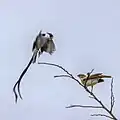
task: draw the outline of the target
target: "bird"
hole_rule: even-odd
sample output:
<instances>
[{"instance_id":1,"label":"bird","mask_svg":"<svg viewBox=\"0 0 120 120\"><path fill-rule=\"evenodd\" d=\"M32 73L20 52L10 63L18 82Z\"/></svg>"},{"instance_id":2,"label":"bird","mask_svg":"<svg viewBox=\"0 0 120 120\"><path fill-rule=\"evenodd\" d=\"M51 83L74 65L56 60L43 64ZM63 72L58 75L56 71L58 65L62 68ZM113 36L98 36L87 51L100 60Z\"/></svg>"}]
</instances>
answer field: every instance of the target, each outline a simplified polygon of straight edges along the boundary
<instances>
[{"instance_id":1,"label":"bird","mask_svg":"<svg viewBox=\"0 0 120 120\"><path fill-rule=\"evenodd\" d=\"M32 50L33 54L32 57L29 62L25 69L24 69L16 83L15 83L13 87L13 91L15 95L15 102L17 103L18 98L18 94L19 96L22 100L22 97L20 91L20 84L23 77L32 63L34 63L32 64L36 63L37 54L39 58L40 56L43 52L49 53L51 56L53 52L57 50L56 49L54 41L53 42L54 37L52 33L48 32L42 32L42 31L41 29L35 40L33 43ZM17 86L18 93L17 95L16 88Z\"/></svg>"},{"instance_id":2,"label":"bird","mask_svg":"<svg viewBox=\"0 0 120 120\"><path fill-rule=\"evenodd\" d=\"M99 83L104 82L104 78L112 78L112 76L106 75L105 75L102 73L98 73L94 74L88 74L90 75L86 74L79 74L77 75L81 81L82 84L86 87L87 87L91 86L91 93L93 90L93 86Z\"/></svg>"},{"instance_id":3,"label":"bird","mask_svg":"<svg viewBox=\"0 0 120 120\"><path fill-rule=\"evenodd\" d=\"M39 58L40 56L43 52L45 52L51 54L56 50L55 45L55 43L53 41L53 37L54 37L52 33L46 32L48 33L42 33L42 31L40 31L40 32L36 38L36 39L33 44L32 51L34 56L33 59L32 63L35 63L36 62L37 54Z\"/></svg>"},{"instance_id":4,"label":"bird","mask_svg":"<svg viewBox=\"0 0 120 120\"><path fill-rule=\"evenodd\" d=\"M48 36L49 34L49 39L47 41L43 46L42 48L41 46L41 51L39 51L38 56L39 56L44 52L49 53L51 56L56 49L55 44L53 38L54 40L53 36L54 37L52 33L47 32Z\"/></svg>"}]
</instances>

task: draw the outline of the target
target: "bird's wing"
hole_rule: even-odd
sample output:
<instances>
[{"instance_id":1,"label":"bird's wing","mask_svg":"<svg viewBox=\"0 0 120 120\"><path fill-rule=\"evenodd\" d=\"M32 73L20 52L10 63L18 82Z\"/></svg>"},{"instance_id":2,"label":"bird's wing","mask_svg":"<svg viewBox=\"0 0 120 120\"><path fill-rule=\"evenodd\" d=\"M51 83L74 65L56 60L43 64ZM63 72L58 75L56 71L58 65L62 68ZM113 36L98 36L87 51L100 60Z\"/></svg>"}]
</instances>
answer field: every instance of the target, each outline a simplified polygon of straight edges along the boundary
<instances>
[{"instance_id":1,"label":"bird's wing","mask_svg":"<svg viewBox=\"0 0 120 120\"><path fill-rule=\"evenodd\" d=\"M94 78L98 78L104 73L98 73L90 75L90 77L89 78L93 79Z\"/></svg>"},{"instance_id":2,"label":"bird's wing","mask_svg":"<svg viewBox=\"0 0 120 120\"><path fill-rule=\"evenodd\" d=\"M112 78L112 76L104 75L102 73L98 73L96 74L90 75L89 79L93 79L104 78Z\"/></svg>"},{"instance_id":3,"label":"bird's wing","mask_svg":"<svg viewBox=\"0 0 120 120\"><path fill-rule=\"evenodd\" d=\"M90 75L92 76L98 76L104 74L102 73L97 73L95 74Z\"/></svg>"},{"instance_id":4,"label":"bird's wing","mask_svg":"<svg viewBox=\"0 0 120 120\"><path fill-rule=\"evenodd\" d=\"M50 54L51 54L56 50L55 43L54 44L53 40L48 40L44 47L45 48L44 51Z\"/></svg>"},{"instance_id":5,"label":"bird's wing","mask_svg":"<svg viewBox=\"0 0 120 120\"><path fill-rule=\"evenodd\" d=\"M40 44L40 48L41 48L46 45L49 40L49 38L41 36L39 39L40 39L39 44Z\"/></svg>"}]
</instances>

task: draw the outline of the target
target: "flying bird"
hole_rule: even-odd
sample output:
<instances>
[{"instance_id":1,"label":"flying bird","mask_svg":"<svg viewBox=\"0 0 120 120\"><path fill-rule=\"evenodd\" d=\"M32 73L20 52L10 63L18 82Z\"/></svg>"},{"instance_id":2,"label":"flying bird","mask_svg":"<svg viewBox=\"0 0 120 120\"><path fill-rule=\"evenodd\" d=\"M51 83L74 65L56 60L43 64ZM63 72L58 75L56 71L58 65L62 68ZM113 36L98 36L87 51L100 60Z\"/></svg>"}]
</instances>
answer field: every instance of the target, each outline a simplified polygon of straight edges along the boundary
<instances>
[{"instance_id":1,"label":"flying bird","mask_svg":"<svg viewBox=\"0 0 120 120\"><path fill-rule=\"evenodd\" d=\"M15 101L17 104L18 96L19 93L19 96L22 100L22 97L20 91L20 84L22 79L24 75L25 74L32 63L34 64L36 62L37 56L40 57L40 55L44 52L49 53L51 56L52 54L56 49L55 44L53 38L54 40L54 38L53 34L48 32L44 33L42 33L42 29L37 36L33 44L32 50L33 54L31 59L30 60L28 64L21 74L18 80L15 84L13 88L13 91L15 95ZM18 93L17 95L16 88L17 86Z\"/></svg>"},{"instance_id":2,"label":"flying bird","mask_svg":"<svg viewBox=\"0 0 120 120\"><path fill-rule=\"evenodd\" d=\"M35 42L34 40L32 51L34 56L33 59L32 63L35 63L36 61L37 56L38 54L38 58L43 52L46 52L50 54L52 54L55 50L55 45L53 41L53 37L52 33L46 32L48 33L43 33L42 35L41 30L38 36L37 35Z\"/></svg>"},{"instance_id":3,"label":"flying bird","mask_svg":"<svg viewBox=\"0 0 120 120\"><path fill-rule=\"evenodd\" d=\"M76 75L80 78L82 84L86 86L87 87L91 86L91 93L93 90L93 86L99 83L104 82L104 78L112 78L112 76L105 75L102 73L95 73L97 74L92 74L88 76L88 74L80 74Z\"/></svg>"}]
</instances>

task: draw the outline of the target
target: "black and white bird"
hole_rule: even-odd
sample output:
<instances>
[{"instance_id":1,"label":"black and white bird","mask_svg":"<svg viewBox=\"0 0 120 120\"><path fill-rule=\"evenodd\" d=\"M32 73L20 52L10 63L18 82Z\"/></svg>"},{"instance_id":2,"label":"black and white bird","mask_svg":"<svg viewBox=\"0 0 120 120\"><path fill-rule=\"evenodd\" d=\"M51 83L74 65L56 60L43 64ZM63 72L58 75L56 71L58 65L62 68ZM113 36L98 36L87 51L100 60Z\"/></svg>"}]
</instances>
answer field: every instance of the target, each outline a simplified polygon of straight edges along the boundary
<instances>
[{"instance_id":1,"label":"black and white bird","mask_svg":"<svg viewBox=\"0 0 120 120\"><path fill-rule=\"evenodd\" d=\"M47 33L49 32L45 33L41 33L43 32L41 30L40 32L36 38L36 40L34 41L32 50L34 55L33 60L32 62L35 63L36 61L37 55L38 57L44 52L48 52L46 53L52 54L55 50L55 45L53 40L53 36L52 33Z\"/></svg>"},{"instance_id":2,"label":"black and white bird","mask_svg":"<svg viewBox=\"0 0 120 120\"><path fill-rule=\"evenodd\" d=\"M21 74L18 80L15 84L13 88L13 91L15 95L15 100L17 103L18 96L16 91L16 87L17 87L18 93L20 98L22 99L22 97L20 91L20 84L22 79L24 75L27 71L31 64L32 63L34 64L36 61L37 55L38 57L44 52L51 54L56 50L54 40L53 42L53 37L54 37L52 33L46 32L47 33L42 33L42 29L37 36L33 44L32 50L33 54L31 59L26 67Z\"/></svg>"}]
</instances>

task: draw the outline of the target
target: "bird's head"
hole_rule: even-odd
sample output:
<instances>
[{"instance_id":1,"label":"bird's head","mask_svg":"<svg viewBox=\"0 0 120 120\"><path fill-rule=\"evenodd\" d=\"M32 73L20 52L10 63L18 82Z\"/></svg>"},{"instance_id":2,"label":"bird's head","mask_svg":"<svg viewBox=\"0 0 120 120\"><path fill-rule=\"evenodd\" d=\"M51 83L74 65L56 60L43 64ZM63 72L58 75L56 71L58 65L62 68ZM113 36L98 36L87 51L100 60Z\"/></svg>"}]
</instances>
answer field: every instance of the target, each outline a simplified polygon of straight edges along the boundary
<instances>
[{"instance_id":1,"label":"bird's head","mask_svg":"<svg viewBox=\"0 0 120 120\"><path fill-rule=\"evenodd\" d=\"M81 79L85 78L87 76L84 74L78 74L77 76Z\"/></svg>"},{"instance_id":2,"label":"bird's head","mask_svg":"<svg viewBox=\"0 0 120 120\"><path fill-rule=\"evenodd\" d=\"M50 38L50 35L46 32L42 32L42 30L40 30L39 35L40 36L43 38L45 37L46 38Z\"/></svg>"}]
</instances>

